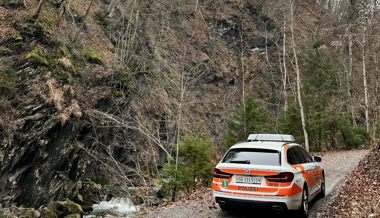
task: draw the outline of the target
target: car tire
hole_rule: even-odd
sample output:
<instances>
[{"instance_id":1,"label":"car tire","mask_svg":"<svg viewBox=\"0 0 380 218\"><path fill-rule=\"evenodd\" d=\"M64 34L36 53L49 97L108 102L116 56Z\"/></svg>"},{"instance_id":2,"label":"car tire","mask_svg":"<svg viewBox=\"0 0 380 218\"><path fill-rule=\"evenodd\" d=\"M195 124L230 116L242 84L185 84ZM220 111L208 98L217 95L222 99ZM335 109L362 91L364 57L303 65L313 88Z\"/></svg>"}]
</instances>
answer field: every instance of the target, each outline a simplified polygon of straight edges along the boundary
<instances>
[{"instance_id":1,"label":"car tire","mask_svg":"<svg viewBox=\"0 0 380 218\"><path fill-rule=\"evenodd\" d=\"M324 198L326 194L325 183L325 177L323 174L323 178L321 183L321 187L319 195L320 198Z\"/></svg>"},{"instance_id":2,"label":"car tire","mask_svg":"<svg viewBox=\"0 0 380 218\"><path fill-rule=\"evenodd\" d=\"M219 208L220 207L222 211L230 211L231 209L232 208L228 205L224 204L219 204Z\"/></svg>"},{"instance_id":3,"label":"car tire","mask_svg":"<svg viewBox=\"0 0 380 218\"><path fill-rule=\"evenodd\" d=\"M309 198L307 186L305 185L302 192L302 198L301 207L297 212L297 217L302 218L307 218L309 213Z\"/></svg>"}]
</instances>

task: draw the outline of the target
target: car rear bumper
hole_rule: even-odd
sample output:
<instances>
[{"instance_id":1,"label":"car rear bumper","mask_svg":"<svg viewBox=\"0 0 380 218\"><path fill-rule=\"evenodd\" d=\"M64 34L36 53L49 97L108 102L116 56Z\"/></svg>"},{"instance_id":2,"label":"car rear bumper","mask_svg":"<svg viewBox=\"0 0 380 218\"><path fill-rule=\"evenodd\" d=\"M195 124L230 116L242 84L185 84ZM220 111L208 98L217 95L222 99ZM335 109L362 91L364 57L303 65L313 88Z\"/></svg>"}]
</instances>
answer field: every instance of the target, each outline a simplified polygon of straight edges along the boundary
<instances>
[{"instance_id":1,"label":"car rear bumper","mask_svg":"<svg viewBox=\"0 0 380 218\"><path fill-rule=\"evenodd\" d=\"M269 209L282 210L286 210L288 209L286 204L282 202L273 202L261 201L245 200L229 198L217 197L216 196L215 200L218 204L225 205L237 206L242 207L251 207L263 209Z\"/></svg>"},{"instance_id":2,"label":"car rear bumper","mask_svg":"<svg viewBox=\"0 0 380 218\"><path fill-rule=\"evenodd\" d=\"M215 201L220 204L225 205L240 206L247 207L265 208L279 210L295 210L300 209L302 200L302 195L297 195L292 197L282 196L249 196L238 194L222 193L224 192L214 191L213 193Z\"/></svg>"}]
</instances>

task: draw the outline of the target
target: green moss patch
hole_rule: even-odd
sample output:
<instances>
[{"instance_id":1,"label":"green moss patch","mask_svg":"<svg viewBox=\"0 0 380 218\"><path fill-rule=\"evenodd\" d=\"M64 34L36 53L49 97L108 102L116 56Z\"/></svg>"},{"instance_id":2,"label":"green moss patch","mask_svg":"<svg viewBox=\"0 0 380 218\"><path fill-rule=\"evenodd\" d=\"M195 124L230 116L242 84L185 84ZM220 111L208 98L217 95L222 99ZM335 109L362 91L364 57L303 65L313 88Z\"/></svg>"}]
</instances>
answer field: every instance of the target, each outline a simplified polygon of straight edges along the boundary
<instances>
[{"instance_id":1,"label":"green moss patch","mask_svg":"<svg viewBox=\"0 0 380 218\"><path fill-rule=\"evenodd\" d=\"M16 32L12 37L11 41L12 40L14 42L19 43L23 41L23 39L20 33L18 32Z\"/></svg>"},{"instance_id":2,"label":"green moss patch","mask_svg":"<svg viewBox=\"0 0 380 218\"><path fill-rule=\"evenodd\" d=\"M70 52L67 47L63 46L59 46L58 50L59 54L63 56L64 57L70 57Z\"/></svg>"},{"instance_id":3,"label":"green moss patch","mask_svg":"<svg viewBox=\"0 0 380 218\"><path fill-rule=\"evenodd\" d=\"M10 67L6 67L0 71L0 94L7 95L14 94L17 90L16 85L17 77L16 70Z\"/></svg>"},{"instance_id":4,"label":"green moss patch","mask_svg":"<svg viewBox=\"0 0 380 218\"><path fill-rule=\"evenodd\" d=\"M0 55L10 55L12 52L12 50L8 48L1 46L0 47Z\"/></svg>"},{"instance_id":5,"label":"green moss patch","mask_svg":"<svg viewBox=\"0 0 380 218\"><path fill-rule=\"evenodd\" d=\"M42 50L38 48L34 48L25 56L26 60L32 63L37 65L48 66L49 64L49 63L45 55Z\"/></svg>"},{"instance_id":6,"label":"green moss patch","mask_svg":"<svg viewBox=\"0 0 380 218\"><path fill-rule=\"evenodd\" d=\"M105 61L101 58L99 54L98 54L94 51L89 49L85 49L83 53L84 57L88 62L96 64L103 65L105 64Z\"/></svg>"},{"instance_id":7,"label":"green moss patch","mask_svg":"<svg viewBox=\"0 0 380 218\"><path fill-rule=\"evenodd\" d=\"M81 214L71 214L64 217L65 218L81 218Z\"/></svg>"},{"instance_id":8,"label":"green moss patch","mask_svg":"<svg viewBox=\"0 0 380 218\"><path fill-rule=\"evenodd\" d=\"M47 206L48 209L53 212L59 215L59 217L67 217L65 216L72 217L78 217L76 216L67 216L69 215L73 215L78 214L80 218L82 213L83 214L84 213L83 210L80 205L73 202L69 200L65 200L67 201L58 201L50 202Z\"/></svg>"}]
</instances>

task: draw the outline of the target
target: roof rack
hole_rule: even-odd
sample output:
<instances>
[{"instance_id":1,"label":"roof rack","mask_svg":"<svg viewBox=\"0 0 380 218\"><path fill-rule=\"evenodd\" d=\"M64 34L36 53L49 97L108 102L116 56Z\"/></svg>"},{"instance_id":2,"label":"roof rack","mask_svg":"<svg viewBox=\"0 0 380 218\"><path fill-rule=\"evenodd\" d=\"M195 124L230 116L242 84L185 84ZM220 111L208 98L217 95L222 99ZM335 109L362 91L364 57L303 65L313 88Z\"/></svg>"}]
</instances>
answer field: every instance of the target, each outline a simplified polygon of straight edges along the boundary
<instances>
[{"instance_id":1,"label":"roof rack","mask_svg":"<svg viewBox=\"0 0 380 218\"><path fill-rule=\"evenodd\" d=\"M247 141L268 141L285 142L294 142L295 140L293 136L292 135L278 134L250 134L248 137Z\"/></svg>"}]
</instances>

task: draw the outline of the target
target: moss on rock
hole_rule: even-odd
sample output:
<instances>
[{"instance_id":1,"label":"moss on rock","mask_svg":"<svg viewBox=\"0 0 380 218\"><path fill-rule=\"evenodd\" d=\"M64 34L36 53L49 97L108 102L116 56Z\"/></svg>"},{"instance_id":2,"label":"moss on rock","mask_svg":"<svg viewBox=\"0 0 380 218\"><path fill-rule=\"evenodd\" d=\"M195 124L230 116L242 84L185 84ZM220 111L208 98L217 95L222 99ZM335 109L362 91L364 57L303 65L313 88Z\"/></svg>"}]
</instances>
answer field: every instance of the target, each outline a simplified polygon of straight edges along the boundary
<instances>
[{"instance_id":1,"label":"moss on rock","mask_svg":"<svg viewBox=\"0 0 380 218\"><path fill-rule=\"evenodd\" d=\"M57 214L47 208L43 208L42 210L41 208L41 217L44 218L58 218Z\"/></svg>"},{"instance_id":2,"label":"moss on rock","mask_svg":"<svg viewBox=\"0 0 380 218\"><path fill-rule=\"evenodd\" d=\"M73 213L77 213L82 214L84 213L80 205L73 202L69 200L66 201L66 206L72 214Z\"/></svg>"},{"instance_id":3,"label":"moss on rock","mask_svg":"<svg viewBox=\"0 0 380 218\"><path fill-rule=\"evenodd\" d=\"M64 217L68 215L75 214L83 214L84 212L81 206L69 200L65 200L67 201L58 201L50 202L47 207L50 211L52 211L61 217Z\"/></svg>"},{"instance_id":4,"label":"moss on rock","mask_svg":"<svg viewBox=\"0 0 380 218\"><path fill-rule=\"evenodd\" d=\"M64 218L81 218L81 214L72 214L64 216Z\"/></svg>"}]
</instances>

